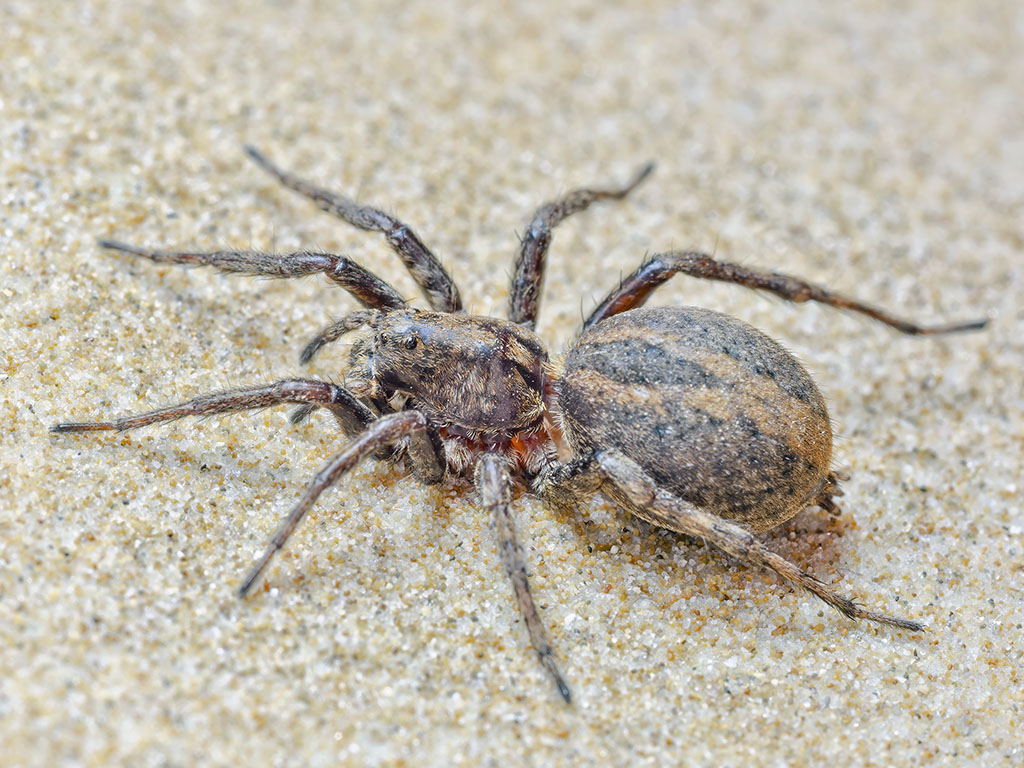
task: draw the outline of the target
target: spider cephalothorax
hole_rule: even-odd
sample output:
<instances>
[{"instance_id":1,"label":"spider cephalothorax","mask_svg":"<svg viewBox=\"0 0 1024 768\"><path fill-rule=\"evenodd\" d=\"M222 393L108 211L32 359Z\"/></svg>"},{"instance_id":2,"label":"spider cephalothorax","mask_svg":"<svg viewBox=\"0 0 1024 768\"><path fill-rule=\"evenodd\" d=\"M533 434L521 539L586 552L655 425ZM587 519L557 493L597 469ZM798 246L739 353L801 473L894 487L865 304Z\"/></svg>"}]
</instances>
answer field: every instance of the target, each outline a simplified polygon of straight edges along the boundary
<instances>
[{"instance_id":1,"label":"spider cephalothorax","mask_svg":"<svg viewBox=\"0 0 1024 768\"><path fill-rule=\"evenodd\" d=\"M409 309L391 312L380 317L369 362L372 378L383 391L408 395L416 407L436 423L485 434L532 430L538 426L544 415L544 364L548 358L539 338L529 330L509 322L487 317L434 313Z\"/></svg>"},{"instance_id":2,"label":"spider cephalothorax","mask_svg":"<svg viewBox=\"0 0 1024 768\"><path fill-rule=\"evenodd\" d=\"M457 476L473 469L476 457L488 451L506 456L512 467L533 476L542 468L553 451L545 424L547 354L540 339L531 331L519 325L495 318L405 308L368 315L366 325L373 330L350 353L350 371L345 384L354 395L419 411L432 423L441 439L449 473Z\"/></svg>"},{"instance_id":3,"label":"spider cephalothorax","mask_svg":"<svg viewBox=\"0 0 1024 768\"><path fill-rule=\"evenodd\" d=\"M104 240L100 245L163 262L213 266L223 271L286 278L321 273L356 297L365 306L318 332L300 355L308 363L322 347L355 330L362 334L351 347L344 387L312 379L292 379L205 395L181 404L109 422L57 424L52 432L124 430L179 418L296 403L295 422L319 408L332 412L348 442L318 473L239 589L245 595L321 493L367 455L407 461L420 479L435 484L449 475L472 474L481 504L493 519L501 556L536 651L567 702L571 698L531 596L523 551L516 541L509 487L517 481L551 504L570 507L600 491L649 522L704 539L745 562L760 565L805 588L846 615L912 630L923 629L917 622L868 611L769 550L750 534L779 524L811 504L834 512L839 476L830 470L832 434L825 403L809 374L782 346L745 323L717 312L692 308L640 309L652 291L676 272L761 289L795 302L814 301L859 312L912 335L981 329L985 321L925 328L796 278L743 268L698 253L667 252L648 259L613 290L584 323L583 333L559 364L554 365L534 331L550 234L559 221L599 200L623 198L652 171L648 165L625 188L577 191L538 209L527 230L513 276L509 320L463 314L460 294L442 265L408 227L384 213L316 187L279 169L250 147L248 155L280 181L356 227L382 232L426 295L433 311L413 310L388 283L346 257L305 251L286 255L232 251L200 253L144 249ZM563 429L570 458L561 461L556 440Z\"/></svg>"}]
</instances>

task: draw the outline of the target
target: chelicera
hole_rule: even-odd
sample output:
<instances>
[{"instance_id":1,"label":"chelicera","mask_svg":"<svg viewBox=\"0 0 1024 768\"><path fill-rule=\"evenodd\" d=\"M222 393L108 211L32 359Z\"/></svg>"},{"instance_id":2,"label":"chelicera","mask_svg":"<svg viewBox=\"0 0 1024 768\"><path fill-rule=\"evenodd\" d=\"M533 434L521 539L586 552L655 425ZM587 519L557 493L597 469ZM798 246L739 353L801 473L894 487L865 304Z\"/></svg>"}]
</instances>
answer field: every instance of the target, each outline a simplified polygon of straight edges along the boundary
<instances>
[{"instance_id":1,"label":"chelicera","mask_svg":"<svg viewBox=\"0 0 1024 768\"><path fill-rule=\"evenodd\" d=\"M298 403L293 422L320 408L332 413L348 443L319 471L240 586L245 596L321 494L367 456L405 463L425 483L438 483L450 476L472 477L481 507L492 517L499 552L534 647L565 701L571 696L531 595L525 556L516 536L511 499L513 482L524 486L552 505L571 508L599 491L645 521L708 541L741 561L762 566L809 591L845 615L911 630L923 630L923 624L865 609L770 550L753 535L788 520L808 505L834 512L839 478L831 469L832 435L826 404L806 370L775 341L741 321L713 311L688 307L642 308L652 291L677 273L760 289L794 302L814 301L866 315L907 334L942 334L980 329L985 320L925 328L799 279L725 263L701 253L672 251L651 257L613 289L584 322L581 335L559 363L551 359L533 329L539 308L546 256L554 226L597 201L625 198L654 168L644 166L626 186L613 189L580 189L539 208L528 226L514 270L508 320L465 314L457 287L443 266L408 226L381 211L317 187L277 167L255 149L246 148L250 158L279 181L355 227L384 234L426 296L432 311L413 308L384 280L345 256L311 251L281 254L240 251L190 252L145 249L103 240L101 246L166 263L212 266L224 272L284 278L322 273L354 296L364 307L322 329L301 352L303 364L342 335L354 334L344 386L302 377L203 395L187 402L108 422L62 423L53 432L126 430L183 418ZM559 445L567 447L569 458L560 458Z\"/></svg>"}]
</instances>

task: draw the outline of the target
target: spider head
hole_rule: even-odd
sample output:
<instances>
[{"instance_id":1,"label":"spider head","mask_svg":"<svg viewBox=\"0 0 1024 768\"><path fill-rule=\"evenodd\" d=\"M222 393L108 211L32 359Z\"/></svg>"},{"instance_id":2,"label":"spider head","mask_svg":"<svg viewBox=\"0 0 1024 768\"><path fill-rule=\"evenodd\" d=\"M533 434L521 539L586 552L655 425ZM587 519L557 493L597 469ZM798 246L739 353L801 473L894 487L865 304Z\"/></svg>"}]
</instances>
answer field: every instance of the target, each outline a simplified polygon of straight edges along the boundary
<instances>
[{"instance_id":1,"label":"spider head","mask_svg":"<svg viewBox=\"0 0 1024 768\"><path fill-rule=\"evenodd\" d=\"M547 356L539 339L532 333L510 322L485 317L402 309L380 315L368 353L367 369L375 384L387 395L398 393L409 396L413 405L437 422L482 431L517 429L535 424L543 414L543 366Z\"/></svg>"}]
</instances>

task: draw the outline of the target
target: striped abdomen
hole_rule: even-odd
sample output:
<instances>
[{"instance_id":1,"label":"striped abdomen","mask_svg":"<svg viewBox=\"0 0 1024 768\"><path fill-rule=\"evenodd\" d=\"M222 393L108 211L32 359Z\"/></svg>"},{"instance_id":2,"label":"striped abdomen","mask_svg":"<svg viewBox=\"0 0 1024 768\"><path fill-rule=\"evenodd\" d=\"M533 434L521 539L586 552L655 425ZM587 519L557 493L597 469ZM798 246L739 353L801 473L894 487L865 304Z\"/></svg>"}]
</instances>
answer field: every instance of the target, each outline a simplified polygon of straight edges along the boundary
<instances>
[{"instance_id":1,"label":"striped abdomen","mask_svg":"<svg viewBox=\"0 0 1024 768\"><path fill-rule=\"evenodd\" d=\"M587 331L568 354L555 390L566 436L577 455L592 449L617 448L642 466L663 487L705 511L742 523L752 530L764 530L787 520L814 500L828 475L832 444L831 428L825 402L806 370L781 345L749 325L719 312L686 307L637 309L611 317Z\"/></svg>"}]
</instances>

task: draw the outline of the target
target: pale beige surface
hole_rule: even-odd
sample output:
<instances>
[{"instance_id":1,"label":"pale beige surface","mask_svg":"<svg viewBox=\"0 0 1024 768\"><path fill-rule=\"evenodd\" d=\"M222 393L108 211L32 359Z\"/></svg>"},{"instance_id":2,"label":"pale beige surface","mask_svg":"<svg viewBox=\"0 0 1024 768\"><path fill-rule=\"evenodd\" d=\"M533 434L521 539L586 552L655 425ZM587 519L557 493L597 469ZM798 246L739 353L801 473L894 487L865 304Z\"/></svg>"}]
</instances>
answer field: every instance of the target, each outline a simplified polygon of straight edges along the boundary
<instances>
[{"instance_id":1,"label":"pale beige surface","mask_svg":"<svg viewBox=\"0 0 1024 768\"><path fill-rule=\"evenodd\" d=\"M498 5L266 3L67 4L60 17L24 0L0 4L0 765L1024 765L1021 680L1024 610L1022 218L1024 15L1016 2L858 3L853 11L818 3L604 5L523 3L512 17ZM629 203L597 207L557 230L540 330L557 352L569 341L581 314L647 252L670 247L717 249L718 256L806 276L926 321L991 316L990 330L970 337L910 340L862 319L678 278L659 293L659 302L694 302L732 312L780 338L808 363L832 403L839 466L852 473L838 521L812 510L766 538L770 546L871 605L928 622L923 636L853 623L770 577L594 502L582 521L551 514L526 495L516 501L537 595L576 699L566 708L530 650L485 520L460 483L433 490L369 463L325 497L250 600L235 598L237 582L310 476L339 444L326 418L293 429L282 409L115 435L47 435L51 423L143 409L211 390L300 373L296 352L313 331L354 304L322 281L266 282L163 267L99 251L96 236L183 247L329 248L363 259L412 296L414 287L380 237L352 231L276 185L242 156L240 142L253 142L289 168L399 213L447 261L474 312L504 313L515 239L535 205L577 184L621 180L648 158L660 167ZM312 366L313 375L337 378L341 349Z\"/></svg>"}]
</instances>

